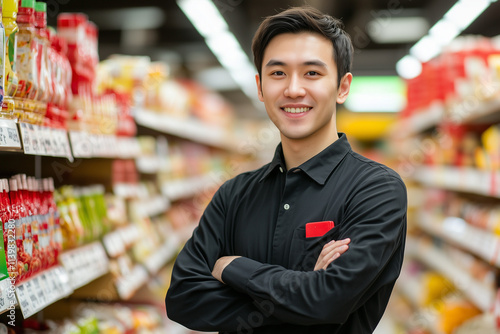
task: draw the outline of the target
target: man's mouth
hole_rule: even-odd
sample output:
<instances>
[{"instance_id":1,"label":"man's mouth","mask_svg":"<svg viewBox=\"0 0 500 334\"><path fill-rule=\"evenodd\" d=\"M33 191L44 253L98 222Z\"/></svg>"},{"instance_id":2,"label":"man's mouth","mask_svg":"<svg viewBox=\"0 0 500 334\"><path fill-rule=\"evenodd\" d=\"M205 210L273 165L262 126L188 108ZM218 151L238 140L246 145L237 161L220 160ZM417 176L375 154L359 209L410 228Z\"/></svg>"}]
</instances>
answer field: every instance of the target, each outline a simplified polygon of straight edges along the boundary
<instances>
[{"instance_id":1,"label":"man's mouth","mask_svg":"<svg viewBox=\"0 0 500 334\"><path fill-rule=\"evenodd\" d=\"M303 113L308 111L313 108L309 107L297 108L290 108L286 107L281 109L288 113Z\"/></svg>"}]
</instances>

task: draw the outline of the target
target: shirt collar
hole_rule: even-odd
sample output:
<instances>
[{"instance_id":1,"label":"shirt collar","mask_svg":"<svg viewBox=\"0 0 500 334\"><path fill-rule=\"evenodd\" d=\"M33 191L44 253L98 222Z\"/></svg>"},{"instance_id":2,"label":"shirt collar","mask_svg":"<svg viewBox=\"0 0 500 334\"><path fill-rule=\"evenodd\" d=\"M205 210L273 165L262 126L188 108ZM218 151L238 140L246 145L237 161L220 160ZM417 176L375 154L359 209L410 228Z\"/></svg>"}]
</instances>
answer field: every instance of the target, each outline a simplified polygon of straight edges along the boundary
<instances>
[{"instance_id":1,"label":"shirt collar","mask_svg":"<svg viewBox=\"0 0 500 334\"><path fill-rule=\"evenodd\" d=\"M347 139L347 136L343 133L339 133L339 138L329 146L315 156L310 159L299 166L297 168L305 173L316 182L319 184L324 185L327 179L331 173L344 157L351 149L351 147ZM281 142L276 149L274 157L264 174L260 180L261 181L269 175L274 170L278 167L285 169L285 165Z\"/></svg>"},{"instance_id":2,"label":"shirt collar","mask_svg":"<svg viewBox=\"0 0 500 334\"><path fill-rule=\"evenodd\" d=\"M268 176L271 172L281 166L282 170L286 170L286 166L283 155L282 146L281 141L276 148L274 156L263 176L259 179L259 183L260 182Z\"/></svg>"}]
</instances>

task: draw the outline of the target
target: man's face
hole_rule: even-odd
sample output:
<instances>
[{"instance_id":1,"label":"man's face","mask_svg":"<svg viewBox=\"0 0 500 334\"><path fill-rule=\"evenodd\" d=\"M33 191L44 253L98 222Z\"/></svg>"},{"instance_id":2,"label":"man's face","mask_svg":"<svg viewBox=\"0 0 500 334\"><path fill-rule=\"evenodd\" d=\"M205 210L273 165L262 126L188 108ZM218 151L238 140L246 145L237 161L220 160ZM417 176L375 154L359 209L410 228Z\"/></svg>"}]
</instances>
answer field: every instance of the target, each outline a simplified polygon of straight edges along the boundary
<instances>
[{"instance_id":1,"label":"man's face","mask_svg":"<svg viewBox=\"0 0 500 334\"><path fill-rule=\"evenodd\" d=\"M259 93L259 98L265 105L269 117L278 128L283 136L290 139L304 139L316 136L336 136L336 125L335 120L336 102L343 103L347 96L352 76L348 74L342 78L340 88L337 90L337 68L333 55L332 42L319 34L304 32L295 34L289 33L281 34L273 38L265 50L262 65L262 75L256 77Z\"/></svg>"}]
</instances>

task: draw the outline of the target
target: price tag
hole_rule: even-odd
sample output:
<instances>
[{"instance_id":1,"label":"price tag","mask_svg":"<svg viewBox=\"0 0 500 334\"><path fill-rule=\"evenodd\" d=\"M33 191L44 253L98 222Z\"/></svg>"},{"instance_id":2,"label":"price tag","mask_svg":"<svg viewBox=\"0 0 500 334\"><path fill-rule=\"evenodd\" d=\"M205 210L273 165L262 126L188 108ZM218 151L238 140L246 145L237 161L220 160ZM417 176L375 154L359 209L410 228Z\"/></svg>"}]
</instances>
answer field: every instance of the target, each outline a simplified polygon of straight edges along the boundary
<instances>
[{"instance_id":1,"label":"price tag","mask_svg":"<svg viewBox=\"0 0 500 334\"><path fill-rule=\"evenodd\" d=\"M148 274L145 268L140 265L136 265L127 277L120 277L116 282L116 287L120 298L125 299L129 299L137 289L141 287L148 279Z\"/></svg>"},{"instance_id":2,"label":"price tag","mask_svg":"<svg viewBox=\"0 0 500 334\"><path fill-rule=\"evenodd\" d=\"M15 286L9 278L8 278L1 281L0 282L0 313L2 313L10 309L10 310L14 310L16 305L17 305L17 301L15 297L15 290L16 290Z\"/></svg>"},{"instance_id":3,"label":"price tag","mask_svg":"<svg viewBox=\"0 0 500 334\"><path fill-rule=\"evenodd\" d=\"M71 163L74 160L72 154L71 149L68 138L67 132L63 130L59 130L59 136L58 136L61 149L61 155L67 158Z\"/></svg>"},{"instance_id":4,"label":"price tag","mask_svg":"<svg viewBox=\"0 0 500 334\"><path fill-rule=\"evenodd\" d=\"M124 253L125 251L125 244L121 236L121 234L120 230L119 230L106 234L103 239L103 243L106 249L106 250L110 257L115 257Z\"/></svg>"},{"instance_id":5,"label":"price tag","mask_svg":"<svg viewBox=\"0 0 500 334\"><path fill-rule=\"evenodd\" d=\"M92 144L89 139L87 133L78 131L70 131L69 134L70 141L73 154L74 157L84 158L88 158L92 156Z\"/></svg>"},{"instance_id":6,"label":"price tag","mask_svg":"<svg viewBox=\"0 0 500 334\"><path fill-rule=\"evenodd\" d=\"M37 139L38 137L38 143L40 144L38 153L36 154L43 155L51 155L52 153L52 148L50 134L50 129L41 126L35 125L34 124L33 129L36 134Z\"/></svg>"},{"instance_id":7,"label":"price tag","mask_svg":"<svg viewBox=\"0 0 500 334\"><path fill-rule=\"evenodd\" d=\"M27 285L24 283L16 287L16 293L19 305L23 314L23 317L26 318L32 315L37 312L34 309L33 303L28 290Z\"/></svg>"},{"instance_id":8,"label":"price tag","mask_svg":"<svg viewBox=\"0 0 500 334\"><path fill-rule=\"evenodd\" d=\"M11 120L0 120L0 147L8 149L21 149L21 142L17 128L16 122Z\"/></svg>"},{"instance_id":9,"label":"price tag","mask_svg":"<svg viewBox=\"0 0 500 334\"><path fill-rule=\"evenodd\" d=\"M37 154L38 150L39 150L38 145L38 140L30 129L31 124L24 123L20 122L22 123L19 123L24 151L25 154Z\"/></svg>"},{"instance_id":10,"label":"price tag","mask_svg":"<svg viewBox=\"0 0 500 334\"><path fill-rule=\"evenodd\" d=\"M62 264L65 270L67 271L69 284L72 289L76 289L84 285L106 273L108 270L108 258L104 249L100 242L94 242L94 243L62 254L60 258Z\"/></svg>"}]
</instances>

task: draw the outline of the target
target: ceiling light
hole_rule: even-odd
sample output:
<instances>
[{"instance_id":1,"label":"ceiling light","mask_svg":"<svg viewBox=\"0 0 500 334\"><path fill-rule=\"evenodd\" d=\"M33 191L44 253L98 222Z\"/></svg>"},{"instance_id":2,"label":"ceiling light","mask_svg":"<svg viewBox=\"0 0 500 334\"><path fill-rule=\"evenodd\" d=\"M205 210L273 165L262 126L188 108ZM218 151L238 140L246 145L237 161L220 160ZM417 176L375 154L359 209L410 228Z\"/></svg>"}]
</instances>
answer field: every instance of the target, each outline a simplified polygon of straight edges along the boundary
<instances>
[{"instance_id":1,"label":"ceiling light","mask_svg":"<svg viewBox=\"0 0 500 334\"><path fill-rule=\"evenodd\" d=\"M422 62L426 62L439 54L441 50L441 46L439 42L434 38L428 35L426 35L413 46L410 50L410 54Z\"/></svg>"},{"instance_id":2,"label":"ceiling light","mask_svg":"<svg viewBox=\"0 0 500 334\"><path fill-rule=\"evenodd\" d=\"M407 55L397 62L396 67L397 72L402 78L407 79L411 79L416 77L421 74L422 68L422 64L414 57L410 55Z\"/></svg>"},{"instance_id":3,"label":"ceiling light","mask_svg":"<svg viewBox=\"0 0 500 334\"><path fill-rule=\"evenodd\" d=\"M480 14L486 10L493 1L491 0L459 0L455 5L451 7L449 11L444 15L444 19L446 19L450 21L458 27L461 31L467 28Z\"/></svg>"},{"instance_id":4,"label":"ceiling light","mask_svg":"<svg viewBox=\"0 0 500 334\"><path fill-rule=\"evenodd\" d=\"M429 26L426 20L422 17L392 17L387 19L375 19L369 22L367 26L367 31L373 41L380 44L387 43L398 43L413 42L425 35L428 30Z\"/></svg>"},{"instance_id":5,"label":"ceiling light","mask_svg":"<svg viewBox=\"0 0 500 334\"><path fill-rule=\"evenodd\" d=\"M460 31L458 27L450 21L446 19L442 19L436 23L429 31L429 35L438 43L442 46L449 44L454 38L460 34Z\"/></svg>"},{"instance_id":6,"label":"ceiling light","mask_svg":"<svg viewBox=\"0 0 500 334\"><path fill-rule=\"evenodd\" d=\"M205 0L179 0L177 4L202 36L206 38L222 31L229 30L226 22L216 7L213 2Z\"/></svg>"},{"instance_id":7,"label":"ceiling light","mask_svg":"<svg viewBox=\"0 0 500 334\"><path fill-rule=\"evenodd\" d=\"M428 34L420 39L410 50L410 54L421 62L427 62L439 54L441 50L463 31L482 13L496 0L458 0L442 18L429 30ZM402 58L398 63L397 70L402 77L400 70L406 67L400 64L405 64Z\"/></svg>"},{"instance_id":8,"label":"ceiling light","mask_svg":"<svg viewBox=\"0 0 500 334\"><path fill-rule=\"evenodd\" d=\"M205 38L205 42L220 63L227 71L243 92L253 101L255 106L262 106L258 99L255 81L256 70L234 35L230 32L226 22L212 1L208 0L177 0L178 5L201 35Z\"/></svg>"}]
</instances>

